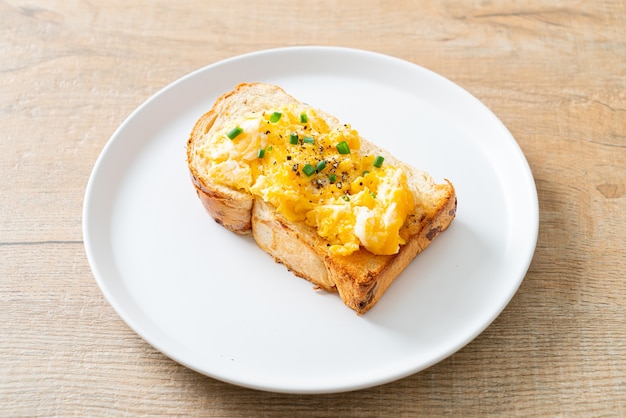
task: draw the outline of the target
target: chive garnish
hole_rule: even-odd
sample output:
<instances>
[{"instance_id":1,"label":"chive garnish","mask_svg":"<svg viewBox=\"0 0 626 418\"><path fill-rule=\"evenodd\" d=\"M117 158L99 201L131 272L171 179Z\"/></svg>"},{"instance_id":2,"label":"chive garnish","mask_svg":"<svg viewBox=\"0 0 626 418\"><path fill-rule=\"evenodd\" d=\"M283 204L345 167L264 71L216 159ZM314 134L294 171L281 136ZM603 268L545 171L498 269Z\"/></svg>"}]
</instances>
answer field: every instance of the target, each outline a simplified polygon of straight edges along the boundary
<instances>
[{"instance_id":1,"label":"chive garnish","mask_svg":"<svg viewBox=\"0 0 626 418\"><path fill-rule=\"evenodd\" d=\"M290 144L295 145L298 143L298 135L295 133L291 133L290 136Z\"/></svg>"},{"instance_id":2,"label":"chive garnish","mask_svg":"<svg viewBox=\"0 0 626 418\"><path fill-rule=\"evenodd\" d=\"M305 143L313 144L314 142L314 138L310 137L304 137L303 140L304 144Z\"/></svg>"},{"instance_id":3,"label":"chive garnish","mask_svg":"<svg viewBox=\"0 0 626 418\"><path fill-rule=\"evenodd\" d=\"M349 154L350 152L349 146L348 145L346 141L342 141L336 145L337 150L339 153L340 154Z\"/></svg>"},{"instance_id":4,"label":"chive garnish","mask_svg":"<svg viewBox=\"0 0 626 418\"><path fill-rule=\"evenodd\" d=\"M259 158L263 158L265 153L265 149L262 148L258 150L257 157Z\"/></svg>"},{"instance_id":5,"label":"chive garnish","mask_svg":"<svg viewBox=\"0 0 626 418\"><path fill-rule=\"evenodd\" d=\"M308 118L306 114L305 113L301 113L300 116L300 122L302 123L306 123L308 122Z\"/></svg>"},{"instance_id":6,"label":"chive garnish","mask_svg":"<svg viewBox=\"0 0 626 418\"><path fill-rule=\"evenodd\" d=\"M273 112L271 116L270 117L270 122L275 123L279 121L282 115L280 112Z\"/></svg>"},{"instance_id":7,"label":"chive garnish","mask_svg":"<svg viewBox=\"0 0 626 418\"><path fill-rule=\"evenodd\" d=\"M363 171L362 175L363 177L367 175L368 173L369 175L369 171L365 170L367 171Z\"/></svg>"},{"instance_id":8,"label":"chive garnish","mask_svg":"<svg viewBox=\"0 0 626 418\"><path fill-rule=\"evenodd\" d=\"M334 174L330 174L328 178L329 178L329 182L332 184L336 182L337 176Z\"/></svg>"},{"instance_id":9,"label":"chive garnish","mask_svg":"<svg viewBox=\"0 0 626 418\"><path fill-rule=\"evenodd\" d=\"M231 130L227 133L227 137L232 140L236 137L243 132L243 129L239 126L237 126Z\"/></svg>"},{"instance_id":10,"label":"chive garnish","mask_svg":"<svg viewBox=\"0 0 626 418\"><path fill-rule=\"evenodd\" d=\"M310 164L306 164L302 169L302 171L305 175L310 176L315 173L315 167L314 167Z\"/></svg>"},{"instance_id":11,"label":"chive garnish","mask_svg":"<svg viewBox=\"0 0 626 418\"><path fill-rule=\"evenodd\" d=\"M374 162L373 165L378 168L380 168L382 166L384 159L385 158L380 155L376 157Z\"/></svg>"},{"instance_id":12,"label":"chive garnish","mask_svg":"<svg viewBox=\"0 0 626 418\"><path fill-rule=\"evenodd\" d=\"M322 171L325 167L326 165L324 160L323 160L319 162L318 162L316 166L316 171L318 172Z\"/></svg>"},{"instance_id":13,"label":"chive garnish","mask_svg":"<svg viewBox=\"0 0 626 418\"><path fill-rule=\"evenodd\" d=\"M341 196L343 200L349 202L350 200L349 196L347 195L343 195Z\"/></svg>"}]
</instances>

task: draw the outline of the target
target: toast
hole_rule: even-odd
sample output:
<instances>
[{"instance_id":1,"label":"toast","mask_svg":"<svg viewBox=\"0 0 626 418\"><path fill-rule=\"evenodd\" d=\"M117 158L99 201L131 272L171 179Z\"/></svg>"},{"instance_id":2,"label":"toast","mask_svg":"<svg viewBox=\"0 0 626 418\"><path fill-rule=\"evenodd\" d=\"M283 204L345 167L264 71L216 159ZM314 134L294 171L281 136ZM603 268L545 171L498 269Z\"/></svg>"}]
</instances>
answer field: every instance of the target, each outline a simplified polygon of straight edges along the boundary
<instances>
[{"instance_id":1,"label":"toast","mask_svg":"<svg viewBox=\"0 0 626 418\"><path fill-rule=\"evenodd\" d=\"M357 133L331 115L300 102L277 86L259 83L244 83L220 97L209 111L200 117L193 127L187 143L187 160L193 184L203 205L216 222L238 234L252 234L259 247L296 275L312 282L316 288L338 293L345 305L362 315L374 306L389 286L414 258L450 225L456 214L457 199L452 182L435 183L429 174L411 167L360 136L347 141L359 150L351 154L376 156L373 171L383 163L388 171L397 175L402 187L389 187L379 192L402 200L387 206L384 223L378 215L369 220L370 224L383 222L385 228L396 221L397 239L382 245L380 240L368 246L368 236L354 232L347 241L336 242L348 235L333 230L337 224L327 221L328 236L322 233L323 215L311 216L317 209L311 210L299 218L256 187L263 175L259 168L252 168L252 187L238 185L240 167L248 165L232 162L223 156L207 158L207 154L217 154L216 137L224 138L221 143L225 148L239 140L235 136L244 130L239 127L251 120L260 126L254 140L261 142L238 153L254 167L257 162L250 153L255 151L257 160L270 158L274 145L268 145L268 136L263 134L266 125L273 127L270 118L282 116L276 109L298 109L305 130L307 113L334 134L348 138ZM309 181L318 188L332 188L332 193L339 192L344 200L367 199L370 205L378 204L376 193L365 194L355 183L347 191L335 173L342 151L337 143L337 156L327 157L310 173L296 163L290 176L294 179ZM368 170L354 175L361 186L369 177ZM340 206L341 200L333 197L333 210L343 210L353 206ZM234 176L217 175L232 166ZM373 191L379 180L374 176L370 182ZM308 146L300 135L298 147ZM362 240L354 244L355 233ZM405 189L405 195L396 194ZM320 153L323 147L320 136ZM279 183L279 189L287 188ZM309 140L313 143L314 135Z\"/></svg>"}]
</instances>

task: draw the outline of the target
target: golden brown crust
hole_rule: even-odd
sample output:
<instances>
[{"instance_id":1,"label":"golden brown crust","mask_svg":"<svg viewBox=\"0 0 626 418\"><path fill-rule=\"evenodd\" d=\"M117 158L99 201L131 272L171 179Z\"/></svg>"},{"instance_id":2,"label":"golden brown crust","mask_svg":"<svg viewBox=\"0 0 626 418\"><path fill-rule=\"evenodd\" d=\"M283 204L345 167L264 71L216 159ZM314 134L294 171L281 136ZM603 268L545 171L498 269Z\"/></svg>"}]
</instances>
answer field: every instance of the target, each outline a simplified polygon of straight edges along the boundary
<instances>
[{"instance_id":1,"label":"golden brown crust","mask_svg":"<svg viewBox=\"0 0 626 418\"><path fill-rule=\"evenodd\" d=\"M438 185L425 173L408 166L366 140L362 139L362 147L376 150L384 156L391 164L401 166L406 172L418 203L400 231L406 242L396 255L375 255L362 248L348 256L330 256L328 249L328 243L316 233L315 229L300 222L290 222L277 212L273 206L249 194L219 185L203 173L202 162L196 154L196 147L215 126L257 106L270 107L296 101L279 87L256 83L238 85L233 91L220 97L212 109L200 118L192 130L187 149L187 157L192 180L202 204L216 221L232 231L242 234L252 233L258 245L295 274L310 281L318 287L327 291L338 292L345 304L360 314L367 312L380 298L394 280L418 254L424 250L439 234L448 228L456 213L456 195L453 185L448 181ZM334 124L339 122L329 115Z\"/></svg>"},{"instance_id":2,"label":"golden brown crust","mask_svg":"<svg viewBox=\"0 0 626 418\"><path fill-rule=\"evenodd\" d=\"M253 210L253 234L259 246L297 275L310 281L320 288L329 291L337 291L345 304L360 314L367 312L380 298L394 280L418 254L424 250L436 237L448 227L455 216L457 203L454 188L450 187L447 195L442 198L441 204L436 211L421 222L419 232L411 237L396 255L374 255L363 248L348 256L332 256L325 250L326 242L310 227L301 223L295 223L287 221L267 203L256 199Z\"/></svg>"},{"instance_id":3,"label":"golden brown crust","mask_svg":"<svg viewBox=\"0 0 626 418\"><path fill-rule=\"evenodd\" d=\"M228 100L236 92L234 91L221 96L212 109L199 118L193 128L187 144L187 160L193 184L203 205L210 215L220 224L232 231L241 234L251 234L251 211L253 199L250 195L236 191L218 184L207 177L200 174L200 166L195 155L196 145L201 141L205 134L210 131L217 118L219 110L219 104Z\"/></svg>"}]
</instances>

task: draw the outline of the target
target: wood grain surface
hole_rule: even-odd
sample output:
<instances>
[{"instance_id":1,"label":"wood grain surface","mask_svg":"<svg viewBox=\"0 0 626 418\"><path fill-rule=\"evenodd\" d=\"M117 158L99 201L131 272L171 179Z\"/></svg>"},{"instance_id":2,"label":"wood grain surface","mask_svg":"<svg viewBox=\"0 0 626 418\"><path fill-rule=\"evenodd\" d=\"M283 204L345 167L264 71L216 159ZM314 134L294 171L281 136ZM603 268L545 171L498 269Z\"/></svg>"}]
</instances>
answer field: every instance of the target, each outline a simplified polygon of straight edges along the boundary
<instances>
[{"instance_id":1,"label":"wood grain surface","mask_svg":"<svg viewBox=\"0 0 626 418\"><path fill-rule=\"evenodd\" d=\"M626 5L624 0L571 1L455 0L425 1L310 1L78 1L0 1L0 416L156 416L445 416L625 416L626 412ZM536 253L524 282L507 308L486 331L459 352L427 370L395 382L366 390L332 395L282 395L240 388L200 375L172 361L143 341L124 323L100 293L86 259L81 228L82 203L89 173L110 135L137 106L166 85L196 69L232 56L261 49L297 45L340 45L385 53L422 65L459 84L483 101L507 126L524 151L535 177L540 203L540 229Z\"/></svg>"}]
</instances>

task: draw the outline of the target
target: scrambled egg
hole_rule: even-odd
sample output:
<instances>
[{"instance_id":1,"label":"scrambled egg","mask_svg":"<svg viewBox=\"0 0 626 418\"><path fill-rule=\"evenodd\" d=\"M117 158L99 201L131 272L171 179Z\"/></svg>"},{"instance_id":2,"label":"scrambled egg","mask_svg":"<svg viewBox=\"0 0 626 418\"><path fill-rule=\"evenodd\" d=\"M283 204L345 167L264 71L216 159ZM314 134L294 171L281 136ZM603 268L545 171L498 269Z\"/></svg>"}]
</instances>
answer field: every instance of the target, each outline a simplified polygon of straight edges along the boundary
<instances>
[{"instance_id":1,"label":"scrambled egg","mask_svg":"<svg viewBox=\"0 0 626 418\"><path fill-rule=\"evenodd\" d=\"M402 170L384 162L383 157L361 153L359 134L347 124L333 130L312 108L289 106L281 108L249 113L246 117L224 128L200 149L200 155L207 160L208 173L222 184L249 192L274 205L281 214L291 221L301 221L317 229L318 234L328 240L330 254L348 255L362 247L374 254L396 254L404 242L399 232L407 216L415 206L413 194L408 187L406 175Z\"/></svg>"}]
</instances>

